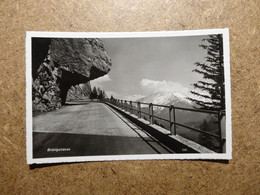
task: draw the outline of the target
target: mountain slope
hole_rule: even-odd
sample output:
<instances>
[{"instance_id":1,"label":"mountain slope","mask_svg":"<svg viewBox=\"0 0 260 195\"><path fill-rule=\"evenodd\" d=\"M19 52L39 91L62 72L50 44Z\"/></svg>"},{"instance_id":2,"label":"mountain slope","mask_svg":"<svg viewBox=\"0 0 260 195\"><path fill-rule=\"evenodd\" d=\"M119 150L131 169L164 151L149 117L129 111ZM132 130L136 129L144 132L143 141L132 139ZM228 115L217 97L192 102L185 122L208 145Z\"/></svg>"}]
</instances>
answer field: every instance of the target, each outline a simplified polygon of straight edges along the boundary
<instances>
[{"instance_id":1,"label":"mountain slope","mask_svg":"<svg viewBox=\"0 0 260 195\"><path fill-rule=\"evenodd\" d=\"M192 108L192 104L188 99L187 101L186 97L181 94L175 92L169 91L159 91L144 97L140 99L138 99L138 101L146 103L150 103L164 105L173 105L177 107ZM165 108L160 107L156 107L155 110L156 111L158 112L163 110Z\"/></svg>"}]
</instances>

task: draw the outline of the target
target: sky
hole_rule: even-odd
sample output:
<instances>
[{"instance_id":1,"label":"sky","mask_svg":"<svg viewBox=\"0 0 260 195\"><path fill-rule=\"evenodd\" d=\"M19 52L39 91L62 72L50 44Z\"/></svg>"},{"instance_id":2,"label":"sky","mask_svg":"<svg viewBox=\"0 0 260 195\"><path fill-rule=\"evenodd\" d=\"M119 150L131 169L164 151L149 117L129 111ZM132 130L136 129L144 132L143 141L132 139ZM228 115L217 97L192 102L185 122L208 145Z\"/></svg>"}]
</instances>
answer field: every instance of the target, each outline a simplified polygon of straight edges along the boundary
<instances>
[{"instance_id":1,"label":"sky","mask_svg":"<svg viewBox=\"0 0 260 195\"><path fill-rule=\"evenodd\" d=\"M92 86L97 86L109 93L121 96L129 96L136 95L145 96L158 91L172 91L180 93L186 96L189 96L189 91L193 89L192 84L202 79L201 75L191 71L197 67L193 64L196 62L205 62L206 51L198 46L204 42L200 41L208 36L189 36L187 37L167 37L145 38L103 38L102 40L105 48L112 60L112 67L110 72L106 75L90 82Z\"/></svg>"}]
</instances>

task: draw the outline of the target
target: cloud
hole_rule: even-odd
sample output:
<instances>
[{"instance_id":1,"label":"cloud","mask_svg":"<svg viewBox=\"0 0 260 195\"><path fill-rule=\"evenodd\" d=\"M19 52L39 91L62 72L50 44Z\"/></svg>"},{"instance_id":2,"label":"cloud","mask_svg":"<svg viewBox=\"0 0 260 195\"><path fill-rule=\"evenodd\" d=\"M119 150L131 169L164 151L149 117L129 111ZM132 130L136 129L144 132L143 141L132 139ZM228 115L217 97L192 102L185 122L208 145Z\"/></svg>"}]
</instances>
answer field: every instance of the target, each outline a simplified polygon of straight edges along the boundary
<instances>
[{"instance_id":1,"label":"cloud","mask_svg":"<svg viewBox=\"0 0 260 195\"><path fill-rule=\"evenodd\" d=\"M102 83L111 81L110 77L108 76L110 75L105 75L103 76L98 78L92 81L92 83Z\"/></svg>"},{"instance_id":2,"label":"cloud","mask_svg":"<svg viewBox=\"0 0 260 195\"><path fill-rule=\"evenodd\" d=\"M100 77L94 80L91 80L90 82L92 87L95 87L93 86L103 88L105 83L112 81L111 80L111 78L107 75Z\"/></svg>"},{"instance_id":3,"label":"cloud","mask_svg":"<svg viewBox=\"0 0 260 195\"><path fill-rule=\"evenodd\" d=\"M139 84L144 91L148 93L152 93L160 91L170 91L177 92L185 96L188 96L190 90L182 85L182 84L176 82L166 81L167 80L159 81L147 79L142 79Z\"/></svg>"}]
</instances>

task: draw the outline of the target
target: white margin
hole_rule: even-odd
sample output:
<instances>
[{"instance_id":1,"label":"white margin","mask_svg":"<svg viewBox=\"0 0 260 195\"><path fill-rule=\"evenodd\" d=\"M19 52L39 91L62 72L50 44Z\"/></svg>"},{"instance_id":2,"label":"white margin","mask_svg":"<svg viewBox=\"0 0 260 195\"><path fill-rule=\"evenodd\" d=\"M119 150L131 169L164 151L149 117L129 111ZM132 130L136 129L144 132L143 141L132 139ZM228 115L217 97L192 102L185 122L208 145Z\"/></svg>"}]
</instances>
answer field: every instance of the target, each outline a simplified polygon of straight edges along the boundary
<instances>
[{"instance_id":1,"label":"white margin","mask_svg":"<svg viewBox=\"0 0 260 195\"><path fill-rule=\"evenodd\" d=\"M231 116L231 92L230 69L230 58L229 35L229 29L225 28L226 29L213 29L197 30L175 31L142 32L71 32L53 32L27 31L26 34L26 144L27 164L55 163L70 162L98 161L131 160L147 160L156 159L161 160L180 159L198 159L221 160L227 160L232 159L232 149ZM31 70L32 61L31 52L31 38L34 37L57 38L131 38L154 37L173 37L194 36L209 35L212 34L223 34L224 63L225 79L226 116L226 153L206 154L159 154L147 155L149 154L141 155L117 155L95 156L67 157L41 158L33 159L33 152L32 123L32 79Z\"/></svg>"},{"instance_id":2,"label":"white margin","mask_svg":"<svg viewBox=\"0 0 260 195\"><path fill-rule=\"evenodd\" d=\"M232 159L232 132L231 134L232 129L232 125L231 108L231 84L230 65L230 54L229 29L223 29L223 42L224 62L224 66L225 86L225 93L226 117L226 153L229 157L229 159Z\"/></svg>"},{"instance_id":3,"label":"white margin","mask_svg":"<svg viewBox=\"0 0 260 195\"><path fill-rule=\"evenodd\" d=\"M33 143L32 136L32 132L33 128L32 124L32 70L31 66L32 62L32 57L31 52L32 54L31 45L31 38L30 33L26 32L26 144L27 160L27 164L31 164L34 163L32 152L33 152L33 146L32 148Z\"/></svg>"}]
</instances>

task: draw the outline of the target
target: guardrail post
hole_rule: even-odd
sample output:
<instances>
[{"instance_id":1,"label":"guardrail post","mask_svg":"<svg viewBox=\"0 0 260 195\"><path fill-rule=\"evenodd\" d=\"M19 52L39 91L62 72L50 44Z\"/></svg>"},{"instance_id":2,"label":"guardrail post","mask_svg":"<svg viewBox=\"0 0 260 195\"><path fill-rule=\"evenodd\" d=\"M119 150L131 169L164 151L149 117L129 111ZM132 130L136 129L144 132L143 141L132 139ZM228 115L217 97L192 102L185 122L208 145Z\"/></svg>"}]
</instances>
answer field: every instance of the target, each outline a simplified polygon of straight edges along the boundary
<instances>
[{"instance_id":1,"label":"guardrail post","mask_svg":"<svg viewBox=\"0 0 260 195\"><path fill-rule=\"evenodd\" d=\"M139 105L137 107L138 111L138 118L141 118L141 107L140 102L136 103Z\"/></svg>"},{"instance_id":2,"label":"guardrail post","mask_svg":"<svg viewBox=\"0 0 260 195\"><path fill-rule=\"evenodd\" d=\"M149 105L149 121L152 126L153 123L153 105L151 102Z\"/></svg>"},{"instance_id":3,"label":"guardrail post","mask_svg":"<svg viewBox=\"0 0 260 195\"><path fill-rule=\"evenodd\" d=\"M120 100L120 106L123 110L123 100Z\"/></svg>"},{"instance_id":4,"label":"guardrail post","mask_svg":"<svg viewBox=\"0 0 260 195\"><path fill-rule=\"evenodd\" d=\"M125 111L127 111L127 101L125 99Z\"/></svg>"},{"instance_id":5,"label":"guardrail post","mask_svg":"<svg viewBox=\"0 0 260 195\"><path fill-rule=\"evenodd\" d=\"M132 115L132 101L130 101L130 112Z\"/></svg>"},{"instance_id":6,"label":"guardrail post","mask_svg":"<svg viewBox=\"0 0 260 195\"><path fill-rule=\"evenodd\" d=\"M175 108L176 107L172 106L173 118L173 122L174 128L173 135L176 135L177 134L176 125L176 115Z\"/></svg>"},{"instance_id":7,"label":"guardrail post","mask_svg":"<svg viewBox=\"0 0 260 195\"><path fill-rule=\"evenodd\" d=\"M170 131L173 136L174 133L172 127L173 126L172 117L172 112L173 108L172 104L169 108L169 119L170 127Z\"/></svg>"}]
</instances>

